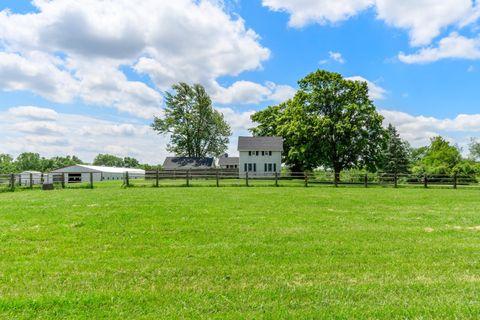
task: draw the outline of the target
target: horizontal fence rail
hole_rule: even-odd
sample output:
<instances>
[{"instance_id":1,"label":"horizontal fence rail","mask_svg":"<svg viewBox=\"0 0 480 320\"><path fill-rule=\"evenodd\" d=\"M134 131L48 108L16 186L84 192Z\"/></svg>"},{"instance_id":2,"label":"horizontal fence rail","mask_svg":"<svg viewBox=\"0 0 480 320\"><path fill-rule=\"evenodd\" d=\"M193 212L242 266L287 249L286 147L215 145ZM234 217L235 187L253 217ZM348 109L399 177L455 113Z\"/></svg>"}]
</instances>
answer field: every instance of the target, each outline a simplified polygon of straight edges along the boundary
<instances>
[{"instance_id":1,"label":"horizontal fence rail","mask_svg":"<svg viewBox=\"0 0 480 320\"><path fill-rule=\"evenodd\" d=\"M209 187L234 186L301 186L305 187L330 186L392 187L396 188L403 187L442 187L455 188L480 187L478 176L457 174L449 175L416 174L374 173L361 173L343 172L335 180L335 173L327 171L270 173L266 175L259 175L254 172L241 172L237 169L198 169L196 170L176 170L168 171L164 170L146 171L144 175L136 175L129 173L110 175L93 172L22 174L0 174L0 191L14 191L18 189L38 189L42 188L46 190L65 188L93 188L97 186L112 185L120 185L124 187L175 187L205 186Z\"/></svg>"}]
</instances>

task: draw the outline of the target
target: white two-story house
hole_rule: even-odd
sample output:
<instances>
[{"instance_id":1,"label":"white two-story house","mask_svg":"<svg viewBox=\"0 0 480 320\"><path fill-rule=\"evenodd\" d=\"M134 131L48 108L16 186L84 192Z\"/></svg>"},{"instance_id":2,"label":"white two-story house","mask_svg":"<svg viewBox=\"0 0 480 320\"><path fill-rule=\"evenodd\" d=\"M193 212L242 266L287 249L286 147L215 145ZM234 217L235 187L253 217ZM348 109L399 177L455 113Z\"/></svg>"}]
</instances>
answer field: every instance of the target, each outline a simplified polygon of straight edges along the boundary
<instances>
[{"instance_id":1,"label":"white two-story house","mask_svg":"<svg viewBox=\"0 0 480 320\"><path fill-rule=\"evenodd\" d=\"M239 137L238 143L239 159L239 170L240 176L244 177L248 171L249 177L255 177L274 176L275 172L280 173L281 171L283 144L283 139L280 137Z\"/></svg>"}]
</instances>

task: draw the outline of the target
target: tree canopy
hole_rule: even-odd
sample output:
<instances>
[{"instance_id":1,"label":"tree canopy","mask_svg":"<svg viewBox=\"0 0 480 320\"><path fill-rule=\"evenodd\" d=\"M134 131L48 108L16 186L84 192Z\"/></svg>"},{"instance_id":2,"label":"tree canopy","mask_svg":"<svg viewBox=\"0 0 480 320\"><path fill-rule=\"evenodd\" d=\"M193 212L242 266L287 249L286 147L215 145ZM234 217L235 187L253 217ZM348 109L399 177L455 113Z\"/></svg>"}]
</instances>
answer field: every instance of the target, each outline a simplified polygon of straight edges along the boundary
<instances>
[{"instance_id":1,"label":"tree canopy","mask_svg":"<svg viewBox=\"0 0 480 320\"><path fill-rule=\"evenodd\" d=\"M211 100L204 87L198 84L195 84L191 86L185 83L177 83L172 88L174 93L166 92L166 100L165 115L161 118L156 116L151 127L160 134L170 134L170 142L166 150L180 156L195 157L218 156L225 152L231 133L230 127L224 119L223 115L213 108Z\"/></svg>"},{"instance_id":2,"label":"tree canopy","mask_svg":"<svg viewBox=\"0 0 480 320\"><path fill-rule=\"evenodd\" d=\"M452 145L441 136L438 136L431 139L430 145L424 149L424 154L414 167L413 172L421 172L435 174L451 174L456 166L460 163L462 159L460 151L457 147Z\"/></svg>"},{"instance_id":3,"label":"tree canopy","mask_svg":"<svg viewBox=\"0 0 480 320\"><path fill-rule=\"evenodd\" d=\"M474 160L480 160L480 141L474 138L472 138L470 143L469 146L470 157Z\"/></svg>"},{"instance_id":4,"label":"tree canopy","mask_svg":"<svg viewBox=\"0 0 480 320\"><path fill-rule=\"evenodd\" d=\"M270 107L253 115L251 119L259 125L251 131L256 135L275 135L283 137L285 141L284 162L296 171L313 169L320 166L333 169L337 176L343 170L359 166L374 169L379 162L382 149L385 143L386 133L382 125L383 117L377 113L376 109L369 97L367 83L344 79L340 74L319 70L307 76L298 83L300 88L294 98L277 106Z\"/></svg>"}]
</instances>

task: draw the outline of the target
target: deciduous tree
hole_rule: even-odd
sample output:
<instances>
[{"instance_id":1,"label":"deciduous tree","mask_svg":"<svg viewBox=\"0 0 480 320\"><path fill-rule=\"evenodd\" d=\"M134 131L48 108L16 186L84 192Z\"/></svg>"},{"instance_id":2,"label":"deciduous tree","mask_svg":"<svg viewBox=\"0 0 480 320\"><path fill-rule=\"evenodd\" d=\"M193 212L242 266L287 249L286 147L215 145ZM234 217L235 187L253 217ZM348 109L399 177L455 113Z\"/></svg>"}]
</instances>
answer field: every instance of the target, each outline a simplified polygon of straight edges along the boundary
<instances>
[{"instance_id":1,"label":"deciduous tree","mask_svg":"<svg viewBox=\"0 0 480 320\"><path fill-rule=\"evenodd\" d=\"M185 83L180 83L173 86L174 93L166 93L166 102L165 115L162 117L155 117L152 128L160 134L170 134L170 142L168 146L168 151L172 152L179 156L197 157L214 156L218 156L226 151L231 132L230 127L224 119L222 114L213 108L211 99L206 92L204 87L198 84L191 86Z\"/></svg>"}]
</instances>

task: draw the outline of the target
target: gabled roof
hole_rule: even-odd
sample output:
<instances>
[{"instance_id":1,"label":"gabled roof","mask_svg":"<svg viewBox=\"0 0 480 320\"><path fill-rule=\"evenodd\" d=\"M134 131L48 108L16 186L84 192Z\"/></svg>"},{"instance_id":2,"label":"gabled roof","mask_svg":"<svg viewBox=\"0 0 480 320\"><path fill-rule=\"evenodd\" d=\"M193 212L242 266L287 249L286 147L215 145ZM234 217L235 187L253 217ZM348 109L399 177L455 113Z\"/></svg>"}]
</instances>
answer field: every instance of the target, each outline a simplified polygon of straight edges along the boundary
<instances>
[{"instance_id":1,"label":"gabled roof","mask_svg":"<svg viewBox=\"0 0 480 320\"><path fill-rule=\"evenodd\" d=\"M239 157L223 157L219 159L219 164L220 166L233 165L239 165L240 159L239 161Z\"/></svg>"},{"instance_id":2,"label":"gabled roof","mask_svg":"<svg viewBox=\"0 0 480 320\"><path fill-rule=\"evenodd\" d=\"M208 169L214 167L214 159L207 157L203 158L183 157L167 157L164 162L163 167L164 170L185 169Z\"/></svg>"},{"instance_id":3,"label":"gabled roof","mask_svg":"<svg viewBox=\"0 0 480 320\"><path fill-rule=\"evenodd\" d=\"M239 137L238 144L238 151L283 151L283 138L279 137Z\"/></svg>"}]
</instances>

